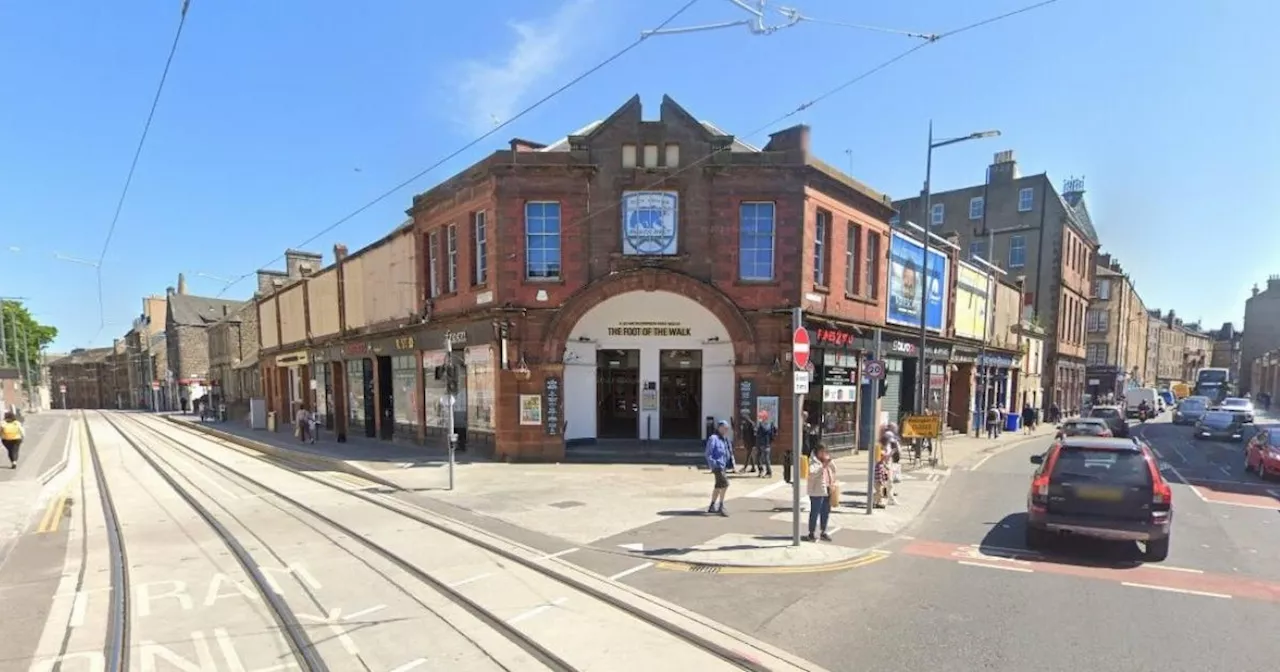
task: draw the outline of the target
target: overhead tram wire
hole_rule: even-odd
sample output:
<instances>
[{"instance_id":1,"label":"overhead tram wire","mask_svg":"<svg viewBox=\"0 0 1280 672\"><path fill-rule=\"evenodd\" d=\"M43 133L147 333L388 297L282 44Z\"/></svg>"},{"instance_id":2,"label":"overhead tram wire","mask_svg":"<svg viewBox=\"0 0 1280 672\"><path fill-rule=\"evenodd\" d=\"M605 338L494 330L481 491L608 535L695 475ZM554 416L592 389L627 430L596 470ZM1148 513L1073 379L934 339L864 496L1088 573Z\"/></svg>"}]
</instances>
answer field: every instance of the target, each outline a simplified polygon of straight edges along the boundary
<instances>
[{"instance_id":1,"label":"overhead tram wire","mask_svg":"<svg viewBox=\"0 0 1280 672\"><path fill-rule=\"evenodd\" d=\"M934 35L932 39L923 40L847 80L749 132L737 137L751 138L857 84L903 60L926 47L936 44L946 38L1008 19L1021 14L1053 4L1060 0L1043 0L1038 2ZM324 228L305 241L302 246L310 243L379 202L431 170L492 134L492 130L445 159L434 164L414 177L385 192L373 201L367 203L340 220ZM646 190L663 186L670 179L694 168L729 150L725 148L713 150L693 161L639 189ZM561 227L562 236L575 227L586 225L597 216L620 207L623 202L619 199L589 212ZM556 94L554 93L520 113L522 115ZM240 276L236 279L237 283L251 276L252 272ZM669 23L679 16L678 12L662 25ZM282 258L282 254L273 259L272 264Z\"/></svg>"},{"instance_id":2,"label":"overhead tram wire","mask_svg":"<svg viewBox=\"0 0 1280 672\"><path fill-rule=\"evenodd\" d=\"M182 0L181 12L179 21L143 129L137 145L102 248L96 267L96 276L100 318L100 330L105 327L105 309L103 297L102 267L115 231L144 147L182 35L191 0Z\"/></svg>"},{"instance_id":3,"label":"overhead tram wire","mask_svg":"<svg viewBox=\"0 0 1280 672\"><path fill-rule=\"evenodd\" d=\"M295 247L304 248L321 237L397 193L436 169L474 147L495 134L619 59L653 36L643 34L621 49L521 110L509 119L501 121L488 131L480 135L406 179L387 189L369 201L325 227ZM657 26L657 30L665 28L701 0L689 0ZM217 294L218 299L231 287L252 276L255 271L251 271L237 277ZM285 255L279 255L258 268L267 267L283 259Z\"/></svg>"}]
</instances>

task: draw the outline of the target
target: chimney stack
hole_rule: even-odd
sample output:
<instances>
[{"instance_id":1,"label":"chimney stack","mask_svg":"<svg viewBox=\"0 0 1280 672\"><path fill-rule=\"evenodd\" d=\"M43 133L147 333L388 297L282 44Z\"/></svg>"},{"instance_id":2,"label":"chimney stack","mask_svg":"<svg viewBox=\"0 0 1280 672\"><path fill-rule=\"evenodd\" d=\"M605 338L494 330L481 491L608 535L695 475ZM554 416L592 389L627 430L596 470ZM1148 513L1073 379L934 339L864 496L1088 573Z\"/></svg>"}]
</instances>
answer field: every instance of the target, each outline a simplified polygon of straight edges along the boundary
<instances>
[{"instance_id":1,"label":"chimney stack","mask_svg":"<svg viewBox=\"0 0 1280 672\"><path fill-rule=\"evenodd\" d=\"M289 249L285 251L286 267L286 273L288 280L296 280L310 275L321 267L322 255L305 251Z\"/></svg>"},{"instance_id":2,"label":"chimney stack","mask_svg":"<svg viewBox=\"0 0 1280 672\"><path fill-rule=\"evenodd\" d=\"M1020 178L1020 174L1013 150L1004 150L994 154L993 162L989 167L987 173L988 184L994 185L999 184L1008 184Z\"/></svg>"},{"instance_id":3,"label":"chimney stack","mask_svg":"<svg viewBox=\"0 0 1280 672\"><path fill-rule=\"evenodd\" d=\"M177 290L177 294L182 295L187 295L187 287L184 273L179 273L178 277Z\"/></svg>"},{"instance_id":4,"label":"chimney stack","mask_svg":"<svg viewBox=\"0 0 1280 672\"><path fill-rule=\"evenodd\" d=\"M166 288L166 296L171 296L175 295L176 291L174 287L170 286Z\"/></svg>"},{"instance_id":5,"label":"chimney stack","mask_svg":"<svg viewBox=\"0 0 1280 672\"><path fill-rule=\"evenodd\" d=\"M807 154L810 148L810 127L804 124L800 124L769 135L770 139L763 151L789 151L798 150Z\"/></svg>"},{"instance_id":6,"label":"chimney stack","mask_svg":"<svg viewBox=\"0 0 1280 672\"><path fill-rule=\"evenodd\" d=\"M1255 283L1252 287L1251 292L1251 297L1257 297L1260 292L1259 286Z\"/></svg>"},{"instance_id":7,"label":"chimney stack","mask_svg":"<svg viewBox=\"0 0 1280 672\"><path fill-rule=\"evenodd\" d=\"M348 248L343 244L335 244L333 248L333 253L335 262L340 262L348 256Z\"/></svg>"}]
</instances>

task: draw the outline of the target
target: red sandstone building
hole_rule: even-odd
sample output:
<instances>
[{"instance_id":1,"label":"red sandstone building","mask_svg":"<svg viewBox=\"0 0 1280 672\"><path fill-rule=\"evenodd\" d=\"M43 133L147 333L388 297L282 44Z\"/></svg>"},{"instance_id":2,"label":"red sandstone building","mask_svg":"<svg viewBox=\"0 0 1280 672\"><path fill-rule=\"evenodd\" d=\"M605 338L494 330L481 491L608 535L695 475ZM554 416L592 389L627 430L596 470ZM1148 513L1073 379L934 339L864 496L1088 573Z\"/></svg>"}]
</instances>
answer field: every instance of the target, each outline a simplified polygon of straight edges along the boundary
<instances>
[{"instance_id":1,"label":"red sandstone building","mask_svg":"<svg viewBox=\"0 0 1280 672\"><path fill-rule=\"evenodd\" d=\"M448 416L442 377L447 340L464 368L452 415L470 449L499 458L524 460L605 459L646 454L700 453L707 420L770 412L784 428L791 426L790 308L802 305L814 342L818 378L809 402L824 414L829 441L853 443L857 423L854 403L827 413L823 396L854 395L856 362L885 316L891 201L812 156L807 126L777 132L763 148L753 147L696 118L665 97L657 120L644 120L638 96L610 115L548 146L520 139L412 200L411 221L386 238L286 286L266 287L257 300L262 329L263 378L271 408L287 419L292 399L314 406L333 431L438 444ZM909 360L913 332L886 333L886 345L902 341L896 354ZM413 255L386 252L388 262L356 261L409 244ZM383 292L392 297L374 309L372 300ZM778 456L791 441L780 436Z\"/></svg>"}]
</instances>

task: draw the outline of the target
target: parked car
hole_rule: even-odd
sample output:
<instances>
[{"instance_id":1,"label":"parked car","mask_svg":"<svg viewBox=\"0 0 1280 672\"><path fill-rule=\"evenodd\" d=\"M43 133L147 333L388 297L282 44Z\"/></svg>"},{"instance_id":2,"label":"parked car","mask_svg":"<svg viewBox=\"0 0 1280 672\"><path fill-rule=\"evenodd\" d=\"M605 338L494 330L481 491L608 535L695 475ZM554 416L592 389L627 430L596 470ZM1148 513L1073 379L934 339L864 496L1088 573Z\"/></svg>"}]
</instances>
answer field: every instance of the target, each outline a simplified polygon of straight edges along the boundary
<instances>
[{"instance_id":1,"label":"parked car","mask_svg":"<svg viewBox=\"0 0 1280 672\"><path fill-rule=\"evenodd\" d=\"M1269 428L1261 430L1255 434L1246 446L1245 457L1245 472L1254 471L1265 480L1271 475L1280 475L1280 428Z\"/></svg>"},{"instance_id":2,"label":"parked car","mask_svg":"<svg viewBox=\"0 0 1280 672\"><path fill-rule=\"evenodd\" d=\"M1102 419L1107 423L1114 437L1129 437L1129 432L1128 425L1124 410L1119 406L1109 405L1091 407L1088 417Z\"/></svg>"},{"instance_id":3,"label":"parked car","mask_svg":"<svg viewBox=\"0 0 1280 672\"><path fill-rule=\"evenodd\" d=\"M1046 454L1031 456L1031 462L1037 465L1027 500L1026 546L1031 549L1041 548L1057 536L1077 536L1118 541L1136 541L1144 543L1146 560L1158 562L1167 559L1173 517L1171 488L1162 476L1157 458L1147 445L1130 439L1087 437L1067 437L1055 443Z\"/></svg>"},{"instance_id":4,"label":"parked car","mask_svg":"<svg viewBox=\"0 0 1280 672\"><path fill-rule=\"evenodd\" d=\"M1215 409L1206 412L1196 424L1195 428L1194 437L1198 439L1241 441L1243 437L1243 421L1239 415L1229 411Z\"/></svg>"},{"instance_id":5,"label":"parked car","mask_svg":"<svg viewBox=\"0 0 1280 672\"><path fill-rule=\"evenodd\" d=\"M1243 423L1248 424L1254 422L1255 409L1253 403L1248 399L1237 397L1228 397L1221 402L1220 409L1225 411L1229 411L1241 417Z\"/></svg>"},{"instance_id":6,"label":"parked car","mask_svg":"<svg viewBox=\"0 0 1280 672\"><path fill-rule=\"evenodd\" d=\"M1090 417L1088 418L1074 418L1066 420L1060 425L1056 438L1061 439L1066 437L1079 436L1110 437L1114 435L1105 419Z\"/></svg>"},{"instance_id":7,"label":"parked car","mask_svg":"<svg viewBox=\"0 0 1280 672\"><path fill-rule=\"evenodd\" d=\"M1181 425L1195 425L1204 415L1209 409L1208 399L1203 397L1188 397L1179 402L1173 414L1173 423Z\"/></svg>"}]
</instances>

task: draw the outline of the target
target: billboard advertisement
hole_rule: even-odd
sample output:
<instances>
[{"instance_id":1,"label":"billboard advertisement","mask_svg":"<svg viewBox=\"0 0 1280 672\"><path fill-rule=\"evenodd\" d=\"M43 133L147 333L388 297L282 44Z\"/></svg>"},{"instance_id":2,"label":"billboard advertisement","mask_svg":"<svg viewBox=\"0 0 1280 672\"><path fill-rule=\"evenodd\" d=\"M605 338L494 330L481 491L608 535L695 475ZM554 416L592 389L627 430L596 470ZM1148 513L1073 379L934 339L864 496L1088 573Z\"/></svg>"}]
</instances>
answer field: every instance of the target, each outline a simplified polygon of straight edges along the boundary
<instances>
[{"instance_id":1,"label":"billboard advertisement","mask_svg":"<svg viewBox=\"0 0 1280 672\"><path fill-rule=\"evenodd\" d=\"M924 249L923 244L896 231L891 236L889 255L889 283L886 323L919 328L922 310L924 310L926 330L942 332L946 319L949 260L946 255L935 249L929 250L928 279L924 279Z\"/></svg>"},{"instance_id":2,"label":"billboard advertisement","mask_svg":"<svg viewBox=\"0 0 1280 672\"><path fill-rule=\"evenodd\" d=\"M984 340L988 335L988 308L990 301L990 276L961 261L957 266L957 276L956 299L954 311L954 327L956 336L977 340Z\"/></svg>"}]
</instances>

